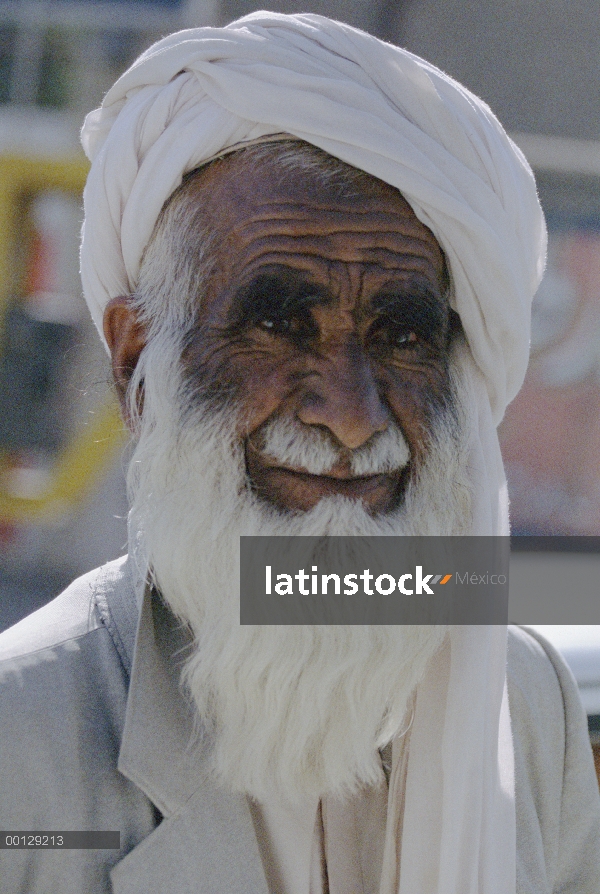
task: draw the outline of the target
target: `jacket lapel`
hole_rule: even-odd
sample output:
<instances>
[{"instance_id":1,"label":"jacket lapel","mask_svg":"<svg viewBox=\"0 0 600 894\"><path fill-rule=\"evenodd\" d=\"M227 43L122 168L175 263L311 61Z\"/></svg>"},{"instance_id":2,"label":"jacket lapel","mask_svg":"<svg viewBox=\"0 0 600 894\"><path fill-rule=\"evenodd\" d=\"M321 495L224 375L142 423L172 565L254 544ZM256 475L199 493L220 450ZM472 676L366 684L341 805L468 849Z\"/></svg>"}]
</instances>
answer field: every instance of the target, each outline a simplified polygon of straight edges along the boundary
<instances>
[{"instance_id":1,"label":"jacket lapel","mask_svg":"<svg viewBox=\"0 0 600 894\"><path fill-rule=\"evenodd\" d=\"M267 886L261 863L251 819L245 798L218 790L206 783L197 790L183 811L164 820L156 829L112 869L111 878L114 894L223 894L267 894Z\"/></svg>"},{"instance_id":2,"label":"jacket lapel","mask_svg":"<svg viewBox=\"0 0 600 894\"><path fill-rule=\"evenodd\" d=\"M189 635L149 587L145 591L137 636L123 736L118 767L121 773L138 786L165 816L159 826L112 869L111 876L114 894L163 894L167 891L171 894L267 894L267 887L250 812L246 799L214 784L206 769L207 740L194 728L194 712L180 690L179 679L182 665L191 648Z\"/></svg>"}]
</instances>

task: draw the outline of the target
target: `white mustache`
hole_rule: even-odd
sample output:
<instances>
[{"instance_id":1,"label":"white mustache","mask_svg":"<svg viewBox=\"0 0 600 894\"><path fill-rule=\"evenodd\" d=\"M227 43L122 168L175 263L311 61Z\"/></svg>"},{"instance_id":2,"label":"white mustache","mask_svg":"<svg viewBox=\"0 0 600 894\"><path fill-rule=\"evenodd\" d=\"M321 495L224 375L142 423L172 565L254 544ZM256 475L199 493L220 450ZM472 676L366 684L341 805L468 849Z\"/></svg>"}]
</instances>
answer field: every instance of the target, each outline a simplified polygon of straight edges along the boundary
<instances>
[{"instance_id":1,"label":"white mustache","mask_svg":"<svg viewBox=\"0 0 600 894\"><path fill-rule=\"evenodd\" d=\"M262 453L280 464L305 471L314 475L325 475L343 460L349 455L320 429L305 425L295 419L276 418L266 424L262 432ZM389 473L403 469L410 461L410 450L402 432L395 423L390 423L384 431L375 433L365 444L350 452L350 462L351 474L357 477Z\"/></svg>"}]
</instances>

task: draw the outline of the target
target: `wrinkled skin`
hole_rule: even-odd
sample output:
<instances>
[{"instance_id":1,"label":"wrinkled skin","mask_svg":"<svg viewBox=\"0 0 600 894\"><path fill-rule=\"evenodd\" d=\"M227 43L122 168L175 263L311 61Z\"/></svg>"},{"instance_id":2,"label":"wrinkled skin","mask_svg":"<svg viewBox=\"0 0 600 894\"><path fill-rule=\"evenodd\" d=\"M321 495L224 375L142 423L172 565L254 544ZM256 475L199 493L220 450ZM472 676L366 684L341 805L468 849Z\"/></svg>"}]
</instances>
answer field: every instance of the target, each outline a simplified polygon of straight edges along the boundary
<instances>
[{"instance_id":1,"label":"wrinkled skin","mask_svg":"<svg viewBox=\"0 0 600 894\"><path fill-rule=\"evenodd\" d=\"M273 179L266 167L247 172L242 152L201 169L188 184L203 207L202 219L215 231L215 263L198 306L198 318L182 356L186 376L203 398L235 400L251 485L264 499L285 510L302 511L313 507L324 495L339 494L362 499L372 513L390 511L400 503L408 475L420 466L427 444L427 434L448 393L448 358L453 320L446 298L447 279L443 252L433 235L418 219L397 190L366 174L347 198L334 188L323 189L301 175ZM276 416L289 416L327 432L343 452L339 463L324 477L277 465L260 451L261 425ZM127 298L115 298L105 312L105 331L112 357L114 375L121 401L146 338ZM350 476L348 452L366 443L375 433L384 430L392 419L401 427L410 449L411 462L405 471L356 479Z\"/></svg>"}]
</instances>

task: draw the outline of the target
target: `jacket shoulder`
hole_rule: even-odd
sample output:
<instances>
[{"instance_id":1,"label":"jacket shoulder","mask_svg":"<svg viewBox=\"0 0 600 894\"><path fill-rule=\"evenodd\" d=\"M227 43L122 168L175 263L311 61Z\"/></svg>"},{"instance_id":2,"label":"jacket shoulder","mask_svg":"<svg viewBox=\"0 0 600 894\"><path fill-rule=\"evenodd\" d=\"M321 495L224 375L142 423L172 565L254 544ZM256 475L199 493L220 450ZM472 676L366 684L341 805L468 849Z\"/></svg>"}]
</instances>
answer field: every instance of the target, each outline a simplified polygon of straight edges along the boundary
<instances>
[{"instance_id":1,"label":"jacket shoulder","mask_svg":"<svg viewBox=\"0 0 600 894\"><path fill-rule=\"evenodd\" d=\"M97 603L96 595L105 591L107 585L114 584L125 572L127 557L125 556L89 572L77 579L57 597L7 630L0 634L0 662L21 658L44 649L51 649L64 643L78 638L100 627L104 621Z\"/></svg>"},{"instance_id":2,"label":"jacket shoulder","mask_svg":"<svg viewBox=\"0 0 600 894\"><path fill-rule=\"evenodd\" d=\"M561 681L567 680L567 685L576 685L564 660L549 642L530 628L510 625L508 629L507 660L507 676L509 688L523 697L536 693L536 705L541 708L556 709L557 699L561 701Z\"/></svg>"},{"instance_id":3,"label":"jacket shoulder","mask_svg":"<svg viewBox=\"0 0 600 894\"><path fill-rule=\"evenodd\" d=\"M7 830L82 830L91 828L121 831L121 851L0 851L1 891L76 894L89 891L109 893L109 869L152 830L157 822L149 799L117 769L125 718L129 684L128 670L119 645L119 625L107 610L112 602L117 613L127 611L120 603L132 603L131 614L136 611L127 562L122 559L85 574L47 605L0 635L0 827Z\"/></svg>"},{"instance_id":4,"label":"jacket shoulder","mask_svg":"<svg viewBox=\"0 0 600 894\"><path fill-rule=\"evenodd\" d=\"M507 679L514 748L517 827L517 892L559 891L563 894L597 894L600 874L600 802L585 714L582 707L576 682L560 653L537 632L527 628L509 627Z\"/></svg>"}]
</instances>

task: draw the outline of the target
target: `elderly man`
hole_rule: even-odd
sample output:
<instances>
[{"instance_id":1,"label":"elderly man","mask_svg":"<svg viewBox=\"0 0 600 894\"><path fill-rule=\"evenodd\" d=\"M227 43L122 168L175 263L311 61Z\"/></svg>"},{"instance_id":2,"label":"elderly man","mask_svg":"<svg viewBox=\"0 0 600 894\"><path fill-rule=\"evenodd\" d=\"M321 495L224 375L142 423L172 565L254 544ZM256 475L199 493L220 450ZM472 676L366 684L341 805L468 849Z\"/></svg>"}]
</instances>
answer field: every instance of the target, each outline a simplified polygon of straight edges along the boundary
<instances>
[{"instance_id":1,"label":"elderly man","mask_svg":"<svg viewBox=\"0 0 600 894\"><path fill-rule=\"evenodd\" d=\"M522 380L527 361L529 306L544 265L545 232L531 170L487 107L448 77L414 56L344 25L311 15L287 16L258 13L223 28L180 32L151 47L114 86L83 127L83 144L92 162L85 198L82 274L87 302L111 355L116 388L136 445L130 469L130 556L83 577L52 603L0 637L2 724L0 816L3 829L17 831L116 830L121 850L2 850L2 892L226 892L230 894L591 894L600 890L600 806L585 723L574 682L555 652L528 632L497 626L242 626L239 622L239 536L244 534L389 535L507 534L506 491L495 427Z\"/></svg>"}]
</instances>

